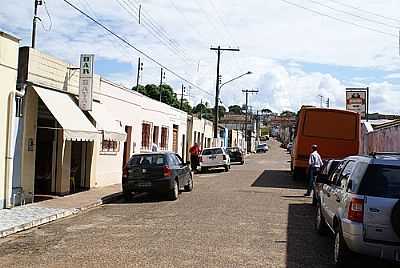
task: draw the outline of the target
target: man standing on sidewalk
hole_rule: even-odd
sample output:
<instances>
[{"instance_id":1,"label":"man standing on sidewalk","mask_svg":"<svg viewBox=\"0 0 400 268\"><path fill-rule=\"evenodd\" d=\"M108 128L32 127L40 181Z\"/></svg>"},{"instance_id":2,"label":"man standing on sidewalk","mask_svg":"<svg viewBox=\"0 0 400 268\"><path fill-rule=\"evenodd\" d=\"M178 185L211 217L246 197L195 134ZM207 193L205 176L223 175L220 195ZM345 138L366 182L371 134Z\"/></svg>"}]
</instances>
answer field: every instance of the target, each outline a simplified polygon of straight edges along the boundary
<instances>
[{"instance_id":1,"label":"man standing on sidewalk","mask_svg":"<svg viewBox=\"0 0 400 268\"><path fill-rule=\"evenodd\" d=\"M195 142L195 144L191 147L189 151L191 155L191 168L193 172L195 172L197 171L197 167L199 163L200 148L197 142Z\"/></svg>"},{"instance_id":2,"label":"man standing on sidewalk","mask_svg":"<svg viewBox=\"0 0 400 268\"><path fill-rule=\"evenodd\" d=\"M308 184L307 191L304 195L306 196L310 196L314 183L316 177L323 164L323 162L320 155L317 150L318 146L316 145L312 145L312 153L310 154L309 161L309 167L308 171L309 175L309 180Z\"/></svg>"}]
</instances>

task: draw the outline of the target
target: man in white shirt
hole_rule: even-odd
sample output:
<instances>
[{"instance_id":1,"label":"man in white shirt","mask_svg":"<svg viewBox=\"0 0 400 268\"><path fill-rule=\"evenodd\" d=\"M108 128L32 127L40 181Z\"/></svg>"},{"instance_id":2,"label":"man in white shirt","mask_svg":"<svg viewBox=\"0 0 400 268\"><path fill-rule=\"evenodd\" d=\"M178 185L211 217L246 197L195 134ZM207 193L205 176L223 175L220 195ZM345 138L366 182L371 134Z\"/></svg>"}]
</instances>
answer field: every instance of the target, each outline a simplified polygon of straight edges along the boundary
<instances>
[{"instance_id":1,"label":"man in white shirt","mask_svg":"<svg viewBox=\"0 0 400 268\"><path fill-rule=\"evenodd\" d=\"M323 166L323 162L317 150L318 146L316 145L312 145L312 153L310 154L309 161L309 180L308 184L307 191L304 196L310 196L313 186L316 177L319 171L322 167Z\"/></svg>"}]
</instances>

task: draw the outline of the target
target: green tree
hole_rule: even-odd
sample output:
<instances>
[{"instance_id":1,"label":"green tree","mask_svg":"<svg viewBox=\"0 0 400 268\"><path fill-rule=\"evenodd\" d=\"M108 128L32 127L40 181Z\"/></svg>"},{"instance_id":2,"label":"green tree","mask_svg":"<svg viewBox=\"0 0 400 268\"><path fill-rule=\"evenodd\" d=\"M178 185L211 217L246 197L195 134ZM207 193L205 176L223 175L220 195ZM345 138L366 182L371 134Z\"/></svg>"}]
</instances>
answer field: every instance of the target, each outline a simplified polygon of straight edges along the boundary
<instances>
[{"instance_id":1,"label":"green tree","mask_svg":"<svg viewBox=\"0 0 400 268\"><path fill-rule=\"evenodd\" d=\"M222 106L218 106L218 115L219 119L223 118L226 112L226 108Z\"/></svg>"},{"instance_id":2,"label":"green tree","mask_svg":"<svg viewBox=\"0 0 400 268\"><path fill-rule=\"evenodd\" d=\"M240 106L238 105L232 105L228 107L229 111L230 112L236 114L242 114L242 111Z\"/></svg>"},{"instance_id":3,"label":"green tree","mask_svg":"<svg viewBox=\"0 0 400 268\"><path fill-rule=\"evenodd\" d=\"M266 114L270 114L273 112L270 110L271 109L265 108L261 110L261 113Z\"/></svg>"},{"instance_id":4,"label":"green tree","mask_svg":"<svg viewBox=\"0 0 400 268\"><path fill-rule=\"evenodd\" d=\"M296 113L295 113L291 111L286 110L286 111L281 112L280 116L296 116Z\"/></svg>"},{"instance_id":5,"label":"green tree","mask_svg":"<svg viewBox=\"0 0 400 268\"><path fill-rule=\"evenodd\" d=\"M149 84L145 86L140 85L136 89L136 86L132 88L133 90L137 91L142 94L155 100L160 100L160 94L161 96L161 102L165 103L173 107L180 109L180 99L178 99L177 94L176 94L171 86L166 84L161 85L161 87L154 84ZM183 102L182 109L183 111L190 112L192 109L188 101L185 99Z\"/></svg>"}]
</instances>

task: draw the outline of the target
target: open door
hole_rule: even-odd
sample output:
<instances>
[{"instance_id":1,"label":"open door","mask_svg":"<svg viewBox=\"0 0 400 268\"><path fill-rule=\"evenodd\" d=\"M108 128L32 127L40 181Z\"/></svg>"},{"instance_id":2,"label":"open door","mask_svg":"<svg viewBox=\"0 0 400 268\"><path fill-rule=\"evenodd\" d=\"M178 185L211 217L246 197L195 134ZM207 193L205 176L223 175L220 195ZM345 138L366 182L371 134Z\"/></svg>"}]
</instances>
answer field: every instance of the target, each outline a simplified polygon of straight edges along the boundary
<instances>
[{"instance_id":1,"label":"open door","mask_svg":"<svg viewBox=\"0 0 400 268\"><path fill-rule=\"evenodd\" d=\"M122 167L124 167L130 158L131 154L131 142L132 130L132 126L125 126L125 131L127 135L126 140L124 143L124 147L123 160Z\"/></svg>"}]
</instances>

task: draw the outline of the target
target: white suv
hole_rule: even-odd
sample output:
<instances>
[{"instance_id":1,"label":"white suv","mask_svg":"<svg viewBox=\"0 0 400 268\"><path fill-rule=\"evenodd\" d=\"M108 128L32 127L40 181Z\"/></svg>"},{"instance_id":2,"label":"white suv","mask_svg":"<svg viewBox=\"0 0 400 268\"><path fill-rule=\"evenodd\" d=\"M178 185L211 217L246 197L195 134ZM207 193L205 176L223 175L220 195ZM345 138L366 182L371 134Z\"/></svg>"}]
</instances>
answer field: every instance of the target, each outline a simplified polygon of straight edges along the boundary
<instances>
[{"instance_id":1,"label":"white suv","mask_svg":"<svg viewBox=\"0 0 400 268\"><path fill-rule=\"evenodd\" d=\"M316 229L320 234L327 230L331 230L335 236L335 241L333 250L334 260L337 266L347 267L347 262L351 257L353 252L373 256L395 262L400 263L400 155L391 153L382 153L369 156L352 156L343 160L320 190L316 221Z\"/></svg>"},{"instance_id":2,"label":"white suv","mask_svg":"<svg viewBox=\"0 0 400 268\"><path fill-rule=\"evenodd\" d=\"M207 148L202 151L202 153L199 158L200 162L201 172L203 173L208 171L208 169L213 168L221 168L221 167L225 168L226 173L230 168L230 159L229 155L225 150L225 149L221 147L217 147L215 148Z\"/></svg>"}]
</instances>

